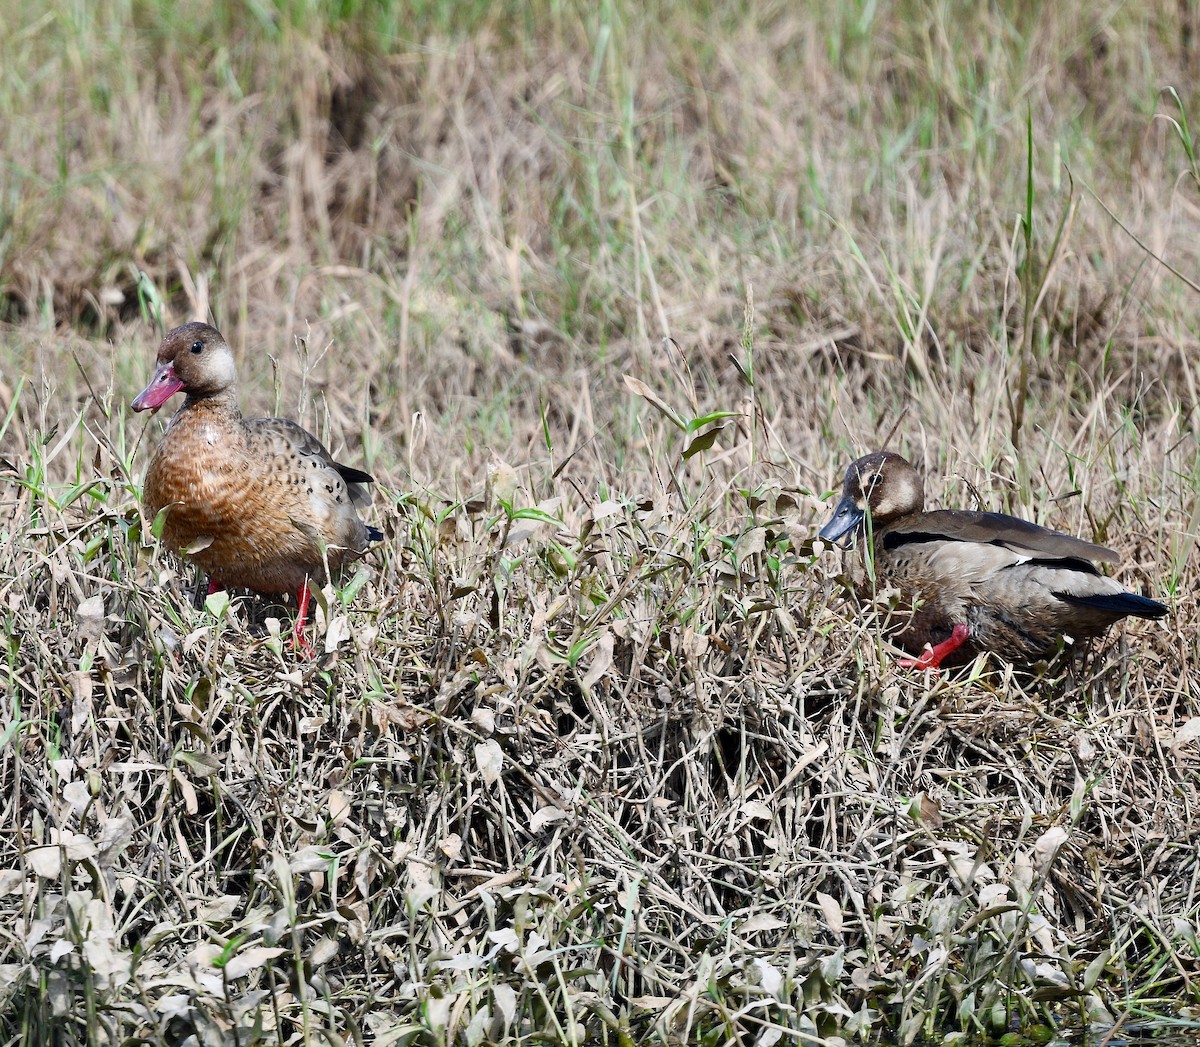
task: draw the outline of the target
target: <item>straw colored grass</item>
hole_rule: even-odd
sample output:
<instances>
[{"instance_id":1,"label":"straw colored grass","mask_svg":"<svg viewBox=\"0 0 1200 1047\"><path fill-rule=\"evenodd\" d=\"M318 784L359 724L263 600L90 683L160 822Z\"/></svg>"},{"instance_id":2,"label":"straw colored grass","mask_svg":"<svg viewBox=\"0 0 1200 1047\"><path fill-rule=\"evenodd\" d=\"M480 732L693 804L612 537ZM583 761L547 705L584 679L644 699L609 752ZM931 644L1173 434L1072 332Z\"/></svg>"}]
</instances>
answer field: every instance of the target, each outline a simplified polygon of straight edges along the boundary
<instances>
[{"instance_id":1,"label":"straw colored grass","mask_svg":"<svg viewBox=\"0 0 1200 1047\"><path fill-rule=\"evenodd\" d=\"M984 1034L1192 1019L1196 1002L1200 680L1196 651L1198 193L1191 137L1194 15L1172 3L1089 11L1021 5L552 5L216 5L205 15L110 0L33 12L2 0L0 83L0 611L6 646L0 689L0 1039L5 1043L760 1043ZM312 662L287 648L291 609L250 593L204 599L193 571L158 548L137 503L141 473L164 422L128 414L165 327L210 318L235 347L246 413L293 416L379 480L370 519L387 537L320 605ZM849 458L887 442L924 470L929 504L1002 509L1113 546L1123 584L1171 604L1166 623L1134 622L1048 666L1019 670L991 660L936 678L897 670L885 594L871 607L851 596L856 559L812 542Z\"/></svg>"}]
</instances>

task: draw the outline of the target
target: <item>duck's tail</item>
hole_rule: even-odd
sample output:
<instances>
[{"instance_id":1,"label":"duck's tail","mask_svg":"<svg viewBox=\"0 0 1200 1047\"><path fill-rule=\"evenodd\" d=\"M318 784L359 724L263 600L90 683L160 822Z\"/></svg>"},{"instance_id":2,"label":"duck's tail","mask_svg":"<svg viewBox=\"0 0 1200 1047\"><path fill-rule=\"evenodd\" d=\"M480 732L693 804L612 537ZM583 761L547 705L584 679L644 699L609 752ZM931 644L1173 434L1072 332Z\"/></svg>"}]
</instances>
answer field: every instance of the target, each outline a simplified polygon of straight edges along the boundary
<instances>
[{"instance_id":1,"label":"duck's tail","mask_svg":"<svg viewBox=\"0 0 1200 1047\"><path fill-rule=\"evenodd\" d=\"M1114 618L1128 616L1134 616L1149 619L1159 619L1169 614L1169 609L1164 603L1130 592L1112 594L1075 595L1066 593L1055 593L1059 598L1076 605L1090 608L1112 614Z\"/></svg>"}]
</instances>

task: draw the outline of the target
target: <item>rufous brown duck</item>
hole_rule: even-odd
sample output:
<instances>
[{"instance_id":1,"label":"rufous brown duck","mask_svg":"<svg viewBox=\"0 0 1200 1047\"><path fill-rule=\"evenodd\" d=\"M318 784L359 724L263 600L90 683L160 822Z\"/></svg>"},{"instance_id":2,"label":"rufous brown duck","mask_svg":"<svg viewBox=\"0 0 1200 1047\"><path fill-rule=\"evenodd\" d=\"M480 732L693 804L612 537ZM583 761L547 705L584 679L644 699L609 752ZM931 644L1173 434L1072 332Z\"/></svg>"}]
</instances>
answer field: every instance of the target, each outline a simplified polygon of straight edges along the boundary
<instances>
[{"instance_id":1,"label":"rufous brown duck","mask_svg":"<svg viewBox=\"0 0 1200 1047\"><path fill-rule=\"evenodd\" d=\"M197 564L209 577L209 594L232 585L264 593L296 593L299 607L293 638L294 647L312 653L304 634L312 583L320 586L384 535L361 521L357 512L370 504L370 474L336 462L319 440L295 422L280 418L243 418L238 405L234 356L221 334L208 324L192 322L169 331L158 350L154 377L132 403L134 411L155 410L179 391L186 395L149 463L142 500L151 519L166 509L160 540L171 550Z\"/></svg>"},{"instance_id":2,"label":"rufous brown duck","mask_svg":"<svg viewBox=\"0 0 1200 1047\"><path fill-rule=\"evenodd\" d=\"M923 511L923 483L916 469L899 454L881 450L854 461L846 471L842 497L819 537L832 542L868 535L879 587L897 587L913 613L896 638L901 646L918 657L901 661L902 666L921 669L966 663L983 651L991 651L1012 662L1027 663L1051 657L1061 649L1064 638L1095 638L1126 616L1156 619L1168 614L1166 605L1128 591L1096 568L1095 561L1116 563L1115 551L1000 513L953 510Z\"/></svg>"}]
</instances>

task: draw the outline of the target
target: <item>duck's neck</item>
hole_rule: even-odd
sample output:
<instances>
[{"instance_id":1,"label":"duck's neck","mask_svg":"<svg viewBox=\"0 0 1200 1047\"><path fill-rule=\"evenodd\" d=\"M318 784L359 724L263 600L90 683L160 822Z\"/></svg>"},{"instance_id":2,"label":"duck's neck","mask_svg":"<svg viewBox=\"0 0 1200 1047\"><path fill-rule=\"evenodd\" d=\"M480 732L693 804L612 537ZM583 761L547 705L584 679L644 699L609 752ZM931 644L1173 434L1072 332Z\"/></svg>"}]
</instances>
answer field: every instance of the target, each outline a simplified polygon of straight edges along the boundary
<instances>
[{"instance_id":1,"label":"duck's neck","mask_svg":"<svg viewBox=\"0 0 1200 1047\"><path fill-rule=\"evenodd\" d=\"M239 408L236 388L232 387L216 393L207 394L189 393L180 411L192 411L203 412L215 415L224 415L236 420L240 420L242 416Z\"/></svg>"},{"instance_id":2,"label":"duck's neck","mask_svg":"<svg viewBox=\"0 0 1200 1047\"><path fill-rule=\"evenodd\" d=\"M230 389L214 394L189 394L182 405L171 419L169 426L174 427L181 423L188 425L199 423L238 424L242 418L235 390Z\"/></svg>"}]
</instances>

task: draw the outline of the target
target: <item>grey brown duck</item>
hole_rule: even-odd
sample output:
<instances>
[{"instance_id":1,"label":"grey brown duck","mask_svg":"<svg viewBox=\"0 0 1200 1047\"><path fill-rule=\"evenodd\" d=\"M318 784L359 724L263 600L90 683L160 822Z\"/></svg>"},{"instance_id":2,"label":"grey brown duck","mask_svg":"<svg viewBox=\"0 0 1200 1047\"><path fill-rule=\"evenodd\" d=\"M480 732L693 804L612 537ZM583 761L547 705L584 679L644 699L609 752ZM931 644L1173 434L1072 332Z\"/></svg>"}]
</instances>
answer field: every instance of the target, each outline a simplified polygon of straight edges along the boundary
<instances>
[{"instance_id":1,"label":"grey brown duck","mask_svg":"<svg viewBox=\"0 0 1200 1047\"><path fill-rule=\"evenodd\" d=\"M916 469L899 454L880 450L854 461L846 471L842 497L819 537L832 542L869 534L879 586L898 588L915 609L896 640L916 657L900 664L921 669L967 663L981 651L990 651L1012 662L1033 662L1056 654L1065 637L1082 639L1099 636L1127 615L1155 620L1169 613L1164 604L1129 591L1097 569L1095 561L1114 563L1119 559L1114 551L1003 513L958 510L924 511L923 483Z\"/></svg>"}]
</instances>

